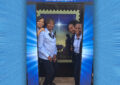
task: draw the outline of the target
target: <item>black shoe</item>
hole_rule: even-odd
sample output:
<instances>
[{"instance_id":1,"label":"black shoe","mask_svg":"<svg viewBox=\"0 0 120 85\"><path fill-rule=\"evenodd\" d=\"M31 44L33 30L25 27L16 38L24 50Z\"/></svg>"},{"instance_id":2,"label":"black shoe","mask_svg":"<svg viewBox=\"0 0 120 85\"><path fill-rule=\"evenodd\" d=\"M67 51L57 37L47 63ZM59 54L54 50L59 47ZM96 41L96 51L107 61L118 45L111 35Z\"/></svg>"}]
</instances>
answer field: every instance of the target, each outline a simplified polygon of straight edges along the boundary
<instances>
[{"instance_id":1,"label":"black shoe","mask_svg":"<svg viewBox=\"0 0 120 85\"><path fill-rule=\"evenodd\" d=\"M55 83L51 83L53 84L49 84L52 85L57 85Z\"/></svg>"}]
</instances>

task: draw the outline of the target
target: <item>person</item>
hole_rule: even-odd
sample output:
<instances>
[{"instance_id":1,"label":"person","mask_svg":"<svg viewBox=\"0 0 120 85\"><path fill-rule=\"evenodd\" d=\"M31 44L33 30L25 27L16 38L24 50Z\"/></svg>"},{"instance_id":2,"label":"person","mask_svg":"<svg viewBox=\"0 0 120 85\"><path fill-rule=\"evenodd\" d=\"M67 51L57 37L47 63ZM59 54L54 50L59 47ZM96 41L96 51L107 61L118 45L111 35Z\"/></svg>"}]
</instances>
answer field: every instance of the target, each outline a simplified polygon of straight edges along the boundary
<instances>
[{"instance_id":1,"label":"person","mask_svg":"<svg viewBox=\"0 0 120 85\"><path fill-rule=\"evenodd\" d=\"M47 28L45 28L45 31L43 31L39 34L38 43L39 54L40 60L43 64L44 69L46 74L45 75L45 80L43 84L44 85L55 85L55 83L53 83L53 81L55 77L55 67L56 57L57 53L56 40L55 36L53 32L54 24L54 20L50 18L49 20L48 18L46 22Z\"/></svg>"},{"instance_id":2,"label":"person","mask_svg":"<svg viewBox=\"0 0 120 85\"><path fill-rule=\"evenodd\" d=\"M45 21L43 17L39 16L36 18L37 23L36 21L37 28L36 26L37 32L37 41L39 37L39 35L43 30L44 32L44 27ZM41 62L40 61L39 54L38 56L38 65L39 69L40 69L41 69L42 65L43 66ZM41 70L40 70L39 70L39 77L41 74ZM38 41L37 44L38 46Z\"/></svg>"},{"instance_id":3,"label":"person","mask_svg":"<svg viewBox=\"0 0 120 85\"><path fill-rule=\"evenodd\" d=\"M69 22L68 27L69 32L74 35L75 33L75 26L76 20L73 20Z\"/></svg>"},{"instance_id":4,"label":"person","mask_svg":"<svg viewBox=\"0 0 120 85\"><path fill-rule=\"evenodd\" d=\"M72 40L75 34L75 24L77 21L78 20L73 20L69 22L68 27L69 34L66 35L71 37L69 37L69 40L66 40L69 42L66 42L66 45L68 49L69 55L71 56L72 60L73 63L73 53L71 49L72 47ZM67 39L68 39L68 38L67 37Z\"/></svg>"},{"instance_id":5,"label":"person","mask_svg":"<svg viewBox=\"0 0 120 85\"><path fill-rule=\"evenodd\" d=\"M81 60L82 56L81 58L82 50L82 24L77 21L75 25L75 34L72 40L73 41L72 44L72 49L71 49L73 52L73 57L74 69L74 73L75 85L80 85L80 76L81 64Z\"/></svg>"},{"instance_id":6,"label":"person","mask_svg":"<svg viewBox=\"0 0 120 85\"><path fill-rule=\"evenodd\" d=\"M38 18L37 16L37 37L40 33L40 32L44 31L44 23L45 25L44 21L45 22L44 18L39 16Z\"/></svg>"},{"instance_id":7,"label":"person","mask_svg":"<svg viewBox=\"0 0 120 85\"><path fill-rule=\"evenodd\" d=\"M71 42L70 44L71 39L69 34L66 34L66 39L65 43L66 41L65 45L66 43L65 47L66 51L66 57L67 55L69 60L71 57L71 50L70 52Z\"/></svg>"}]
</instances>

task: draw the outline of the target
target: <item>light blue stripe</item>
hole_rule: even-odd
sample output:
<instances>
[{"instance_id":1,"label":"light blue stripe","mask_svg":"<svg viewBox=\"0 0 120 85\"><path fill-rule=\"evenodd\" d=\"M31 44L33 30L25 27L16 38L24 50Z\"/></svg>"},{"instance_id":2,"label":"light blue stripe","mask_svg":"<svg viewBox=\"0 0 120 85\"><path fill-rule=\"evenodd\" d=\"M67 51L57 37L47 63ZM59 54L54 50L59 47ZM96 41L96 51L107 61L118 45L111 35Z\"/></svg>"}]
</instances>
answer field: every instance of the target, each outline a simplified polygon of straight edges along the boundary
<instances>
[{"instance_id":1,"label":"light blue stripe","mask_svg":"<svg viewBox=\"0 0 120 85\"><path fill-rule=\"evenodd\" d=\"M119 42L119 39L116 38L119 38L120 26L120 0L108 0L110 1L104 0L97 0L93 3L95 3L94 9L94 40L95 38L94 45L95 49L94 54L94 85L116 85L120 84L120 50L116 48L119 48L119 46L115 47L115 45L118 45L114 42Z\"/></svg>"},{"instance_id":2,"label":"light blue stripe","mask_svg":"<svg viewBox=\"0 0 120 85\"><path fill-rule=\"evenodd\" d=\"M25 85L26 83L26 60L25 51L26 29L26 9L25 4L26 4L25 0L0 0L0 85Z\"/></svg>"}]
</instances>

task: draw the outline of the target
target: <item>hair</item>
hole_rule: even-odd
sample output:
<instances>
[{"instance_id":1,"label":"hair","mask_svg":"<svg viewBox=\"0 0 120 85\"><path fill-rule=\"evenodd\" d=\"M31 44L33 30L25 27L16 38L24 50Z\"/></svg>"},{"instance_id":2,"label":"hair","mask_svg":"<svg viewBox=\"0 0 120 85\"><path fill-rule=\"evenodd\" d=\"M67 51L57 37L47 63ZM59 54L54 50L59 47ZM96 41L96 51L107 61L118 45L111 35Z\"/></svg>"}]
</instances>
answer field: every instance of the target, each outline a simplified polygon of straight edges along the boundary
<instances>
[{"instance_id":1,"label":"hair","mask_svg":"<svg viewBox=\"0 0 120 85\"><path fill-rule=\"evenodd\" d=\"M78 24L80 24L80 22L76 20L75 25Z\"/></svg>"},{"instance_id":2,"label":"hair","mask_svg":"<svg viewBox=\"0 0 120 85\"><path fill-rule=\"evenodd\" d=\"M78 21L77 20L73 20L71 21L70 21L67 27L68 27L68 31L69 29L69 25L72 24L75 28L76 23L78 23Z\"/></svg>"},{"instance_id":3,"label":"hair","mask_svg":"<svg viewBox=\"0 0 120 85\"><path fill-rule=\"evenodd\" d=\"M69 22L68 27L71 23L74 27L77 21L78 22L77 20L73 20Z\"/></svg>"},{"instance_id":4,"label":"hair","mask_svg":"<svg viewBox=\"0 0 120 85\"><path fill-rule=\"evenodd\" d=\"M78 24L83 24L81 22L77 21L76 20L75 25Z\"/></svg>"},{"instance_id":5,"label":"hair","mask_svg":"<svg viewBox=\"0 0 120 85\"><path fill-rule=\"evenodd\" d=\"M48 18L46 21L46 25L50 23L50 21L53 21L54 25L55 23L53 18Z\"/></svg>"},{"instance_id":6,"label":"hair","mask_svg":"<svg viewBox=\"0 0 120 85\"><path fill-rule=\"evenodd\" d=\"M37 18L37 22L41 19L45 19L43 17L39 16Z\"/></svg>"}]
</instances>

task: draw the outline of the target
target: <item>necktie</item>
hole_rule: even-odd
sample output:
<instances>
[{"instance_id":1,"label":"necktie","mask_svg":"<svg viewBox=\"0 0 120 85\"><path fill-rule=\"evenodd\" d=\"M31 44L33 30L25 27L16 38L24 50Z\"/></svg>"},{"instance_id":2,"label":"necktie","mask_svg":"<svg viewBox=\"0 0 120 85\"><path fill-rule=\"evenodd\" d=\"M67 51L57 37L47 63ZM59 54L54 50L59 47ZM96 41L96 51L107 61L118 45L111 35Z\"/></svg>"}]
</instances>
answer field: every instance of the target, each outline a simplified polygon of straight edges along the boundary
<instances>
[{"instance_id":1,"label":"necktie","mask_svg":"<svg viewBox=\"0 0 120 85\"><path fill-rule=\"evenodd\" d=\"M53 33L49 33L49 36L54 39L54 35L51 34Z\"/></svg>"},{"instance_id":2,"label":"necktie","mask_svg":"<svg viewBox=\"0 0 120 85\"><path fill-rule=\"evenodd\" d=\"M79 40L79 38L76 39Z\"/></svg>"}]
</instances>

